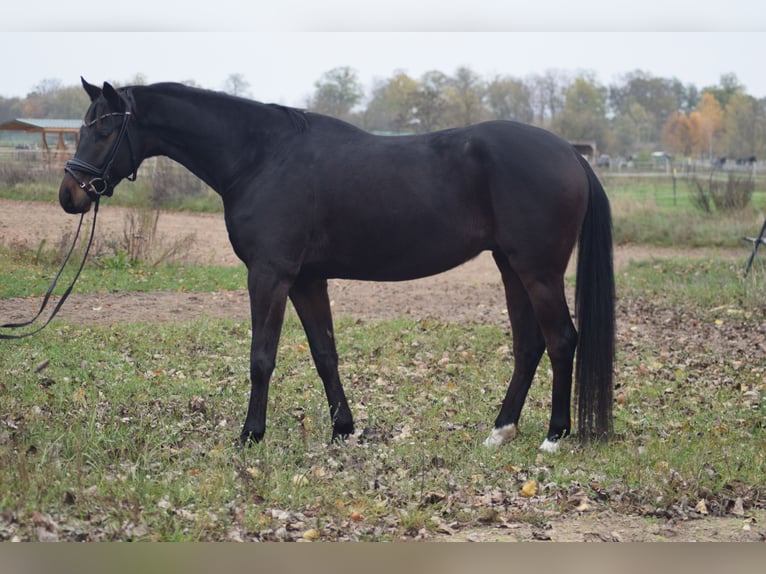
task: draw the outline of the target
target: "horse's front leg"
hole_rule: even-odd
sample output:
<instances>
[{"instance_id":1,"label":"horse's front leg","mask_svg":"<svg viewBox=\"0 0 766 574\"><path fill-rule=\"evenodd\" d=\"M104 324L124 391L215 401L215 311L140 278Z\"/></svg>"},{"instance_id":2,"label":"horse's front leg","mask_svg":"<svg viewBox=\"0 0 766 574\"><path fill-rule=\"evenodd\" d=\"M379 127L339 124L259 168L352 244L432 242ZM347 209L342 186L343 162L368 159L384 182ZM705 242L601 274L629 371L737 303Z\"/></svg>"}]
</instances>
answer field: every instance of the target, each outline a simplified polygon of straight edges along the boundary
<instances>
[{"instance_id":1,"label":"horse's front leg","mask_svg":"<svg viewBox=\"0 0 766 574\"><path fill-rule=\"evenodd\" d=\"M286 303L291 281L272 272L249 268L248 278L252 323L252 335L250 363L251 391L246 419L240 437L240 442L245 445L249 441L259 442L264 436L266 425L266 416L269 382L275 366L277 349L283 323Z\"/></svg>"}]
</instances>

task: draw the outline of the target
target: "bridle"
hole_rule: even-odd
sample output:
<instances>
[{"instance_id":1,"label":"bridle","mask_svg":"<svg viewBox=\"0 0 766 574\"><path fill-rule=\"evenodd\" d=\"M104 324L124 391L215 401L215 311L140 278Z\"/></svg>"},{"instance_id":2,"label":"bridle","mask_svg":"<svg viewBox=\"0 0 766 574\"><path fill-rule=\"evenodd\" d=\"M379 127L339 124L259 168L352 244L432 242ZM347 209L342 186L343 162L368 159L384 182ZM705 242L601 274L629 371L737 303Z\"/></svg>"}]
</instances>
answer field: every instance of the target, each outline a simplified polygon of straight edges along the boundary
<instances>
[{"instance_id":1,"label":"bridle","mask_svg":"<svg viewBox=\"0 0 766 574\"><path fill-rule=\"evenodd\" d=\"M113 112L102 115L87 123L83 122L83 127L89 127L106 118L114 116L122 116L122 121L119 133L103 167L99 168L90 163L75 157L65 163L65 173L69 174L94 203L94 212L92 226L88 242L81 262L76 273L69 286L61 296L48 319L40 326L33 330L22 334L10 334L0 333L0 340L19 339L33 335L45 328L57 314L70 294L83 268L93 241L101 196L111 196L114 188L109 179L109 173L118 151L123 141L127 141L131 159L132 174L126 178L130 181L135 181L137 174L137 169L133 149L128 131L128 123L132 114L126 101L127 110L123 112ZM15 329L26 327L32 324L40 317L47 305L54 289L73 252L82 227L85 213L81 217L71 246L59 270L52 281L35 316L30 320L18 323L0 324L0 328ZM94 176L88 182L84 182L76 175L75 171Z\"/></svg>"},{"instance_id":2,"label":"bridle","mask_svg":"<svg viewBox=\"0 0 766 574\"><path fill-rule=\"evenodd\" d=\"M102 115L87 123L83 122L83 127L90 127L107 117L122 116L122 121L118 135L103 167L99 168L88 162L80 159L75 156L65 163L65 172L71 176L77 184L89 197L92 201L96 201L103 196L111 196L114 188L109 179L109 174L121 144L125 139L129 149L131 161L132 174L127 176L128 181L135 181L137 174L137 167L128 129L129 121L132 114L126 101L127 110L122 112L113 112ZM75 172L79 172L94 176L87 182L80 179Z\"/></svg>"}]
</instances>

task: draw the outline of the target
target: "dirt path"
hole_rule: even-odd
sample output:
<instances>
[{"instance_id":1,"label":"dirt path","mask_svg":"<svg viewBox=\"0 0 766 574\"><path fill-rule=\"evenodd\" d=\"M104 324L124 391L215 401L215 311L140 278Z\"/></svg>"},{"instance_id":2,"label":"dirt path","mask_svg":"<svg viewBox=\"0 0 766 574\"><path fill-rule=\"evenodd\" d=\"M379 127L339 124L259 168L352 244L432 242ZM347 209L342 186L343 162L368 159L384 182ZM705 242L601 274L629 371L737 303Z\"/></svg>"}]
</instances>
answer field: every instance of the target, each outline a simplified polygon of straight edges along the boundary
<instances>
[{"instance_id":1,"label":"dirt path","mask_svg":"<svg viewBox=\"0 0 766 574\"><path fill-rule=\"evenodd\" d=\"M404 314L416 318L430 317L453 322L469 321L506 323L507 315L499 274L490 255L486 253L447 273L414 281L387 283L330 280L330 294L335 314L366 318L390 318ZM110 293L78 295L76 289L59 315L65 321L75 323L106 324L148 321L177 321L200 316L249 318L248 294L243 290L223 293ZM64 213L57 204L0 200L0 243L36 249L44 239L48 245L56 245L76 228L77 218ZM185 258L191 262L233 265L240 265L230 246L222 215L163 212L158 223L159 241L168 243L186 237ZM694 251L636 246L621 246L615 249L615 266L619 271L632 260L676 256L745 258L743 251L704 249ZM106 202L99 213L97 237L121 236L129 209L109 206ZM27 318L39 303L39 299L0 299L0 316L5 322Z\"/></svg>"}]
</instances>

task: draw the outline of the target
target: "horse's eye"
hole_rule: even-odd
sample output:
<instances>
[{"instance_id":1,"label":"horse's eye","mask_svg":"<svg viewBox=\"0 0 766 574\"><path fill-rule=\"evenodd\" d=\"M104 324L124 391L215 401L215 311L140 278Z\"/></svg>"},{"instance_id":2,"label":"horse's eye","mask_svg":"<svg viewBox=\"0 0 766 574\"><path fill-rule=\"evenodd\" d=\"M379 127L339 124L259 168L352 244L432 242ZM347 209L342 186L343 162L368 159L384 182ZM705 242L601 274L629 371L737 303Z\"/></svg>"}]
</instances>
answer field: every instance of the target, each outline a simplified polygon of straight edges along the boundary
<instances>
[{"instance_id":1,"label":"horse's eye","mask_svg":"<svg viewBox=\"0 0 766 574\"><path fill-rule=\"evenodd\" d=\"M95 133L96 139L98 140L102 140L106 139L110 136L112 132L109 129L105 128L96 128Z\"/></svg>"}]
</instances>

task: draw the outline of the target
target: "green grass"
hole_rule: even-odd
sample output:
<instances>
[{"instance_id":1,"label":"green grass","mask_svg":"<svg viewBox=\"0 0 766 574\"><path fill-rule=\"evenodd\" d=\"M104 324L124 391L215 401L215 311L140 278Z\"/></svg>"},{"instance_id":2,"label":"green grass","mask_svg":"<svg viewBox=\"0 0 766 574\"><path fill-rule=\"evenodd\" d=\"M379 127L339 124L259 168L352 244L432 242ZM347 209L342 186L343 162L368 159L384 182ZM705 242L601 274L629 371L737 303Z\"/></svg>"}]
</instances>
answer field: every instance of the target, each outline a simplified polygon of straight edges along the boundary
<instances>
[{"instance_id":1,"label":"green grass","mask_svg":"<svg viewBox=\"0 0 766 574\"><path fill-rule=\"evenodd\" d=\"M756 235L766 216L766 187L759 187L754 194L750 206L738 212L705 214L693 206L692 193L684 181L678 180L676 194L669 178L630 180L624 180L620 178L605 178L604 183L609 195L612 208L615 240L617 244L639 244L669 247L738 247L743 245L742 237Z\"/></svg>"},{"instance_id":2,"label":"green grass","mask_svg":"<svg viewBox=\"0 0 766 574\"><path fill-rule=\"evenodd\" d=\"M75 287L77 293L127 291L147 292L152 291L182 291L205 292L242 289L246 287L246 269L242 266L185 265L179 264L146 265L139 262L132 264L118 257L102 257L88 262ZM0 247L0 267L4 270L0 276L0 298L39 296L45 293L63 257L50 253L12 251L8 248ZM76 253L59 282L59 286L68 285L79 263ZM60 286L56 293L65 288Z\"/></svg>"},{"instance_id":3,"label":"green grass","mask_svg":"<svg viewBox=\"0 0 766 574\"><path fill-rule=\"evenodd\" d=\"M385 540L501 520L544 523L545 512L572 512L583 504L651 517L686 516L704 499L710 514L726 514L738 498L749 508L766 506L765 403L752 398L766 391L766 357L726 342L758 333L759 317L736 296L740 279L723 264L705 268L681 259L659 267L635 263L619 278L621 305L629 305L620 333L616 394L625 400L615 411L615 442L582 446L570 439L556 456L536 451L547 426L550 403L549 363L544 358L527 402L518 441L492 452L481 446L501 403L510 369L507 328L490 325L451 325L433 321L338 321L337 334L341 373L362 440L328 448L331 431L324 394L294 312L289 309L270 392L266 441L242 451L233 446L244 416L248 392L249 323L201 320L178 324L71 327L57 321L44 336L4 345L0 361L0 508L15 520L0 529L24 539L37 538L41 512L50 517L62 539L221 540L229 537L268 540L303 538ZM534 478L541 489L531 500L520 496L521 485ZM667 273L696 279L673 281L660 298L654 295ZM651 305L649 321L630 320L632 307Z\"/></svg>"},{"instance_id":4,"label":"green grass","mask_svg":"<svg viewBox=\"0 0 766 574\"><path fill-rule=\"evenodd\" d=\"M616 244L635 244L682 248L717 247L741 247L745 244L742 237L756 235L766 216L766 211L760 212L750 209L738 214L728 215L706 215L695 212L669 213L660 211L651 205L625 206L623 198L612 199L613 211L614 240Z\"/></svg>"},{"instance_id":5,"label":"green grass","mask_svg":"<svg viewBox=\"0 0 766 574\"><path fill-rule=\"evenodd\" d=\"M151 181L139 179L135 182L124 182L120 184L113 196L107 199L105 205L109 205L132 208L146 208L159 207L163 209L180 211L222 213L223 207L220 197L214 192L209 190L199 194L195 194L170 200L159 205L152 205L152 196ZM58 203L58 191L61 179L54 177L28 182L18 183L11 185L0 185L0 198L5 199Z\"/></svg>"},{"instance_id":6,"label":"green grass","mask_svg":"<svg viewBox=\"0 0 766 574\"><path fill-rule=\"evenodd\" d=\"M751 317L766 312L766 265L760 251L746 280L743 276L748 253L743 250L742 261L727 261L715 259L690 259L686 258L648 259L631 262L629 269L616 277L619 291L632 293L634 297L642 297L648 300L662 300L664 305L677 309L692 307L705 309L736 308Z\"/></svg>"}]
</instances>

